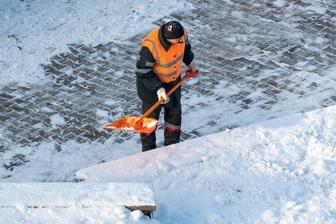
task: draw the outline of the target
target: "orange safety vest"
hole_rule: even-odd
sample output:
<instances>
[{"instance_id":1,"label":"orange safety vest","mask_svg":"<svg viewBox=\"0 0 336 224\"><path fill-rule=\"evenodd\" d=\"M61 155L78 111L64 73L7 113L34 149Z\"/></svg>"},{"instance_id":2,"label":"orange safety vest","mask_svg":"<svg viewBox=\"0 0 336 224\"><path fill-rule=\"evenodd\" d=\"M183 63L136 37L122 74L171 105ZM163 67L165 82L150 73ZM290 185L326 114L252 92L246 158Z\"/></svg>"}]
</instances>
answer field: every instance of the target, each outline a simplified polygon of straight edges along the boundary
<instances>
[{"instance_id":1,"label":"orange safety vest","mask_svg":"<svg viewBox=\"0 0 336 224\"><path fill-rule=\"evenodd\" d=\"M157 76L161 82L166 83L172 82L178 78L181 72L182 68L184 54L187 37L186 31L184 31L184 39L183 43L172 44L167 52L160 43L159 36L159 28L156 28L147 35L143 40L141 45L147 47L153 55L155 61L154 65L152 69Z\"/></svg>"}]
</instances>

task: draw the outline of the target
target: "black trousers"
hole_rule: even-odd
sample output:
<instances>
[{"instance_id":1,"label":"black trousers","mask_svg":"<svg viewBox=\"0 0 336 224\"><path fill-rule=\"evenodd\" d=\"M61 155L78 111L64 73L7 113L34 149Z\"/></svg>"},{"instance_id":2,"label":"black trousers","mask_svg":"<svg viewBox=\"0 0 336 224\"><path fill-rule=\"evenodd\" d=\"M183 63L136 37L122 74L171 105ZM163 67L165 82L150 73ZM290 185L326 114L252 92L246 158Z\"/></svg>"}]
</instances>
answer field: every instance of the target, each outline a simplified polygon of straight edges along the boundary
<instances>
[{"instance_id":1,"label":"black trousers","mask_svg":"<svg viewBox=\"0 0 336 224\"><path fill-rule=\"evenodd\" d=\"M154 118L158 120L161 112L162 108L164 109L164 119L165 123L164 136L164 145L168 145L178 143L180 140L180 136L181 128L180 130L181 122L181 116L182 112L181 107L181 86L170 96L170 100L167 104L163 104L160 106L149 115L149 117ZM155 131L149 135L141 134L140 135L142 146L142 151L147 151L156 148L156 136ZM155 102L151 101L145 102L147 101L142 101L142 113L145 113ZM167 93L172 86L172 85L166 85L165 88Z\"/></svg>"}]
</instances>

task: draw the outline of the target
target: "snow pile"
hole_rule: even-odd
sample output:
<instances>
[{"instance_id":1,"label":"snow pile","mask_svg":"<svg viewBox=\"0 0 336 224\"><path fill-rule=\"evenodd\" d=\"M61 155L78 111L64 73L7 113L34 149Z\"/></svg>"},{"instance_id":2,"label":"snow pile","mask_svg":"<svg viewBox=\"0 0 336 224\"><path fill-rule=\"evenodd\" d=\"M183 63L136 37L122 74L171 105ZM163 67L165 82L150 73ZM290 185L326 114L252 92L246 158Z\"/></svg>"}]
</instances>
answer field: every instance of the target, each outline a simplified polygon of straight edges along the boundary
<instances>
[{"instance_id":1,"label":"snow pile","mask_svg":"<svg viewBox=\"0 0 336 224\"><path fill-rule=\"evenodd\" d=\"M336 106L307 113L285 117L192 140L145 153L141 153L102 164L76 172L77 176L92 181L124 182L137 181L153 182L158 210L155 219L163 223L334 223L336 219Z\"/></svg>"},{"instance_id":2,"label":"snow pile","mask_svg":"<svg viewBox=\"0 0 336 224\"><path fill-rule=\"evenodd\" d=\"M149 184L143 183L90 183L60 182L50 182L48 183L0 183L0 207L13 207L20 203L27 206L50 207L102 207L125 206L138 206L140 205L155 206L153 191Z\"/></svg>"},{"instance_id":3,"label":"snow pile","mask_svg":"<svg viewBox=\"0 0 336 224\"><path fill-rule=\"evenodd\" d=\"M39 224L43 223L54 224L84 224L82 223L89 224L97 223L102 224L141 224L150 223L154 224L159 222L153 220L149 220L148 216L143 216L141 212L137 210L132 212L125 208L116 206L117 207L113 207L104 209L98 208L45 208L39 209L31 208L27 208L23 211L19 209L5 208L0 209L0 223L21 224Z\"/></svg>"},{"instance_id":4,"label":"snow pile","mask_svg":"<svg viewBox=\"0 0 336 224\"><path fill-rule=\"evenodd\" d=\"M11 82L39 82L45 79L40 64L47 63L49 58L52 56L69 50L66 44L79 43L95 45L108 42L118 39L125 39L131 36L145 31L153 26L152 22L170 13L175 10L185 9L190 9L191 5L183 1L174 0L170 1L151 0L133 1L129 0L119 1L106 1L102 0L92 1L88 0L56 1L50 1L40 0L32 1L6 0L0 2L0 81L1 85Z\"/></svg>"},{"instance_id":5,"label":"snow pile","mask_svg":"<svg viewBox=\"0 0 336 224\"><path fill-rule=\"evenodd\" d=\"M4 183L0 184L0 223L98 223L111 223L112 219L116 223L143 223L142 221L149 220L138 210L132 211L126 210L125 206L133 208L139 206L155 206L153 191L149 184L141 183L79 183L70 182L66 183Z\"/></svg>"}]
</instances>

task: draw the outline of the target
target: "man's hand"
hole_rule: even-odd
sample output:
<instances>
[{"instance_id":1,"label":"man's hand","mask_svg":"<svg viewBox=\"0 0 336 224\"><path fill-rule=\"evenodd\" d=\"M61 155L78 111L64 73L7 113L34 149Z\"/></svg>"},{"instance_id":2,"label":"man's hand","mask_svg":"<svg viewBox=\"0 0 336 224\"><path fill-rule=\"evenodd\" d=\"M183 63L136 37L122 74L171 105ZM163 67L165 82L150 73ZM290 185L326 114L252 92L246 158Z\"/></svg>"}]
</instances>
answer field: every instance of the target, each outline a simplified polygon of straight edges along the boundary
<instances>
[{"instance_id":1,"label":"man's hand","mask_svg":"<svg viewBox=\"0 0 336 224\"><path fill-rule=\"evenodd\" d=\"M190 70L197 70L195 64L194 63L190 63L188 66Z\"/></svg>"},{"instance_id":2,"label":"man's hand","mask_svg":"<svg viewBox=\"0 0 336 224\"><path fill-rule=\"evenodd\" d=\"M165 89L163 87L161 88L157 91L157 95L159 100L162 98L164 101L163 100L162 104L165 104L169 102L169 98L166 93Z\"/></svg>"},{"instance_id":3,"label":"man's hand","mask_svg":"<svg viewBox=\"0 0 336 224\"><path fill-rule=\"evenodd\" d=\"M189 70L187 71L187 75L192 78L197 77L199 73L198 69L196 67L192 62L189 66L188 64Z\"/></svg>"}]
</instances>

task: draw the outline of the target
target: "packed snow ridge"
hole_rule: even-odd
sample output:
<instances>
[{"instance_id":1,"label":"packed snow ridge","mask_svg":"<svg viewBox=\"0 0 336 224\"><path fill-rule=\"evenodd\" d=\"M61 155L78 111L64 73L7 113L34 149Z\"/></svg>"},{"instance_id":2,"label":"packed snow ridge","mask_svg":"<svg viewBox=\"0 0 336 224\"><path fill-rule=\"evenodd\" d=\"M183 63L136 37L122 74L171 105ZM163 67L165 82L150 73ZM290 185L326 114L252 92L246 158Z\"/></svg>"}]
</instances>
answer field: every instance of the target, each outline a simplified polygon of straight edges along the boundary
<instances>
[{"instance_id":1,"label":"packed snow ridge","mask_svg":"<svg viewBox=\"0 0 336 224\"><path fill-rule=\"evenodd\" d=\"M162 223L335 223L336 217L336 106L327 108L272 120L246 127L239 128L199 138L151 151L137 154L94 166L77 172L77 177L89 181L112 182L146 181L153 183L158 210L154 219Z\"/></svg>"}]
</instances>

